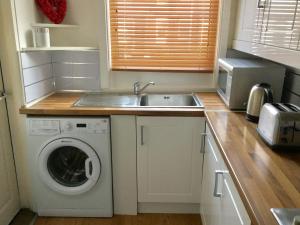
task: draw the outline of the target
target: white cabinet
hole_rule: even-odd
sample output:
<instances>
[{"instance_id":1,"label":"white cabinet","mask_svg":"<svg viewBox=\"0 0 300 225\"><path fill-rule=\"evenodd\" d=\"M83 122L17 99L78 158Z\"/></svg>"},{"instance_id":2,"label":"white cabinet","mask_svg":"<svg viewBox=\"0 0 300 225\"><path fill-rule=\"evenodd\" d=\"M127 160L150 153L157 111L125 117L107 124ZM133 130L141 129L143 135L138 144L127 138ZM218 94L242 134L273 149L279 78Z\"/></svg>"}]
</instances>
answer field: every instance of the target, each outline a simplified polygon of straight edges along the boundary
<instances>
[{"instance_id":1,"label":"white cabinet","mask_svg":"<svg viewBox=\"0 0 300 225\"><path fill-rule=\"evenodd\" d=\"M219 198L215 198L213 194L215 182L214 178L215 174L215 171L220 170L220 164L218 159L209 140L206 139L205 144L205 149L203 169L203 175L200 206L201 211L201 215L204 225L217 225L221 224L221 203Z\"/></svg>"},{"instance_id":2,"label":"white cabinet","mask_svg":"<svg viewBox=\"0 0 300 225\"><path fill-rule=\"evenodd\" d=\"M137 215L137 181L136 158L136 117L127 115L111 115L111 130L112 152L113 185L114 211L115 214L124 215Z\"/></svg>"},{"instance_id":3,"label":"white cabinet","mask_svg":"<svg viewBox=\"0 0 300 225\"><path fill-rule=\"evenodd\" d=\"M266 2L264 9L262 24L262 28L260 36L261 36L261 42L265 45L269 45L283 48L288 49L297 49L295 45L299 37L299 33L297 27L297 21L298 17L296 16L300 14L298 3L299 5L299 0L281 1L283 0L270 0Z\"/></svg>"},{"instance_id":4,"label":"white cabinet","mask_svg":"<svg viewBox=\"0 0 300 225\"><path fill-rule=\"evenodd\" d=\"M298 3L296 11L297 12L295 16L295 21L291 37L291 41L290 46L291 49L300 51L300 1L298 1Z\"/></svg>"},{"instance_id":5,"label":"white cabinet","mask_svg":"<svg viewBox=\"0 0 300 225\"><path fill-rule=\"evenodd\" d=\"M242 0L238 1L236 30L235 33L235 41L243 41L255 43L261 43L261 44L296 50L298 46L300 18L300 9L299 0L284 1L280 0Z\"/></svg>"},{"instance_id":6,"label":"white cabinet","mask_svg":"<svg viewBox=\"0 0 300 225\"><path fill-rule=\"evenodd\" d=\"M261 29L261 23L263 16L262 14L263 10L262 8L258 7L258 1L256 0L239 0L238 2L237 13L237 20L236 25L235 40L245 41L250 42L258 41L259 37L260 36L257 36L258 31ZM262 2L259 4L263 4Z\"/></svg>"},{"instance_id":7,"label":"white cabinet","mask_svg":"<svg viewBox=\"0 0 300 225\"><path fill-rule=\"evenodd\" d=\"M250 225L251 223L250 219L242 202L236 189L221 155L218 148L208 127L207 128L207 137L205 143L203 174L201 198L201 215L204 225Z\"/></svg>"},{"instance_id":8,"label":"white cabinet","mask_svg":"<svg viewBox=\"0 0 300 225\"><path fill-rule=\"evenodd\" d=\"M300 52L300 0L283 1L281 0L239 0L238 2L235 35L233 42L233 49L248 53L292 67L299 68Z\"/></svg>"},{"instance_id":9,"label":"white cabinet","mask_svg":"<svg viewBox=\"0 0 300 225\"><path fill-rule=\"evenodd\" d=\"M202 162L201 147L201 135L204 131L204 118L192 117L137 117L137 159L138 181L138 201L147 203L199 203L200 196L201 166Z\"/></svg>"}]
</instances>

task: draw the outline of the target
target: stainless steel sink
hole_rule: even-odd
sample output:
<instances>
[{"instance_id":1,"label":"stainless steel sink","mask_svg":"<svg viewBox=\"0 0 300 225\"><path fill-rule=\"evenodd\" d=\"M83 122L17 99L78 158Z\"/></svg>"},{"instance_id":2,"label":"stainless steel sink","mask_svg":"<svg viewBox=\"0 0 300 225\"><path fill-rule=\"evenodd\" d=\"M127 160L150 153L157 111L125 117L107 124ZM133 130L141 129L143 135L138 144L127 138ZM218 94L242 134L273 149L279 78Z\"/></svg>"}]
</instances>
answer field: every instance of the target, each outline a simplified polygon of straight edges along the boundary
<instances>
[{"instance_id":1,"label":"stainless steel sink","mask_svg":"<svg viewBox=\"0 0 300 225\"><path fill-rule=\"evenodd\" d=\"M203 107L203 105L199 99L195 96L191 94L147 94L149 95L144 95L141 97L140 104L141 107L182 107L195 108L193 107L199 108Z\"/></svg>"},{"instance_id":2,"label":"stainless steel sink","mask_svg":"<svg viewBox=\"0 0 300 225\"><path fill-rule=\"evenodd\" d=\"M139 107L140 98L136 95L132 95L114 94L98 94L94 93L96 94L88 94L80 98L74 105L76 107Z\"/></svg>"},{"instance_id":3,"label":"stainless steel sink","mask_svg":"<svg viewBox=\"0 0 300 225\"><path fill-rule=\"evenodd\" d=\"M137 95L115 94L91 93L93 94L88 94L80 98L74 105L76 107L151 107L155 108L159 107L190 108L201 108L204 106L201 102L197 97L192 94L153 94Z\"/></svg>"}]
</instances>

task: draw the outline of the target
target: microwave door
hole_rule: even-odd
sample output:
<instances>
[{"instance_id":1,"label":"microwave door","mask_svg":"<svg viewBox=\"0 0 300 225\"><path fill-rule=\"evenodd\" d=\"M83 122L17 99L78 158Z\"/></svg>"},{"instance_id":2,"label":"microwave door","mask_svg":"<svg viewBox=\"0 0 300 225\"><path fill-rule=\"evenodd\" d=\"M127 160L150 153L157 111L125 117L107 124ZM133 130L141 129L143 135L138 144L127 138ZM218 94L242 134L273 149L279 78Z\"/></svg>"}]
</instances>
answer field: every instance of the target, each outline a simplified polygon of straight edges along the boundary
<instances>
[{"instance_id":1,"label":"microwave door","mask_svg":"<svg viewBox=\"0 0 300 225\"><path fill-rule=\"evenodd\" d=\"M221 95L225 98L226 98L226 89L228 84L227 83L228 77L227 79L228 75L228 72L222 68L220 66L219 70L218 85L218 89Z\"/></svg>"}]
</instances>

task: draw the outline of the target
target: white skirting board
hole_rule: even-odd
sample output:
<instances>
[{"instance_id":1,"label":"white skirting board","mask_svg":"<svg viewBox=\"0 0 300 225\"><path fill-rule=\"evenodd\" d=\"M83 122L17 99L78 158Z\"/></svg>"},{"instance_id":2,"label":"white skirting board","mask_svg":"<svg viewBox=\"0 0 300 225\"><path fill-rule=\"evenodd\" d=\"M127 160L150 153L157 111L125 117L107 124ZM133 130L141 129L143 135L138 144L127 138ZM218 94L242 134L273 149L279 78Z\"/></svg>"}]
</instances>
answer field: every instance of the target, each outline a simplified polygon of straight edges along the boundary
<instances>
[{"instance_id":1,"label":"white skirting board","mask_svg":"<svg viewBox=\"0 0 300 225\"><path fill-rule=\"evenodd\" d=\"M200 204L194 203L138 203L138 213L165 213L184 214L199 214L200 212Z\"/></svg>"}]
</instances>

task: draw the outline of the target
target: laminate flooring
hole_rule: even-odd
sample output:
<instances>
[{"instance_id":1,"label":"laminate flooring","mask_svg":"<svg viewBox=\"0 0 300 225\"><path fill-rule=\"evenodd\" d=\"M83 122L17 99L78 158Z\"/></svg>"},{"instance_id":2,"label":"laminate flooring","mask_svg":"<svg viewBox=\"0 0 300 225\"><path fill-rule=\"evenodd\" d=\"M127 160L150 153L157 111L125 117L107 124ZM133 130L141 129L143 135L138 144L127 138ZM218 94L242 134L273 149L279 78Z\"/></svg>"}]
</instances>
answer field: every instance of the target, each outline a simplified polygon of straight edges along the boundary
<instances>
[{"instance_id":1,"label":"laminate flooring","mask_svg":"<svg viewBox=\"0 0 300 225\"><path fill-rule=\"evenodd\" d=\"M50 217L38 217L34 225L202 225L200 215L194 214L139 214L136 216L120 215L116 215L111 218L66 218L60 217L62 218Z\"/></svg>"}]
</instances>

